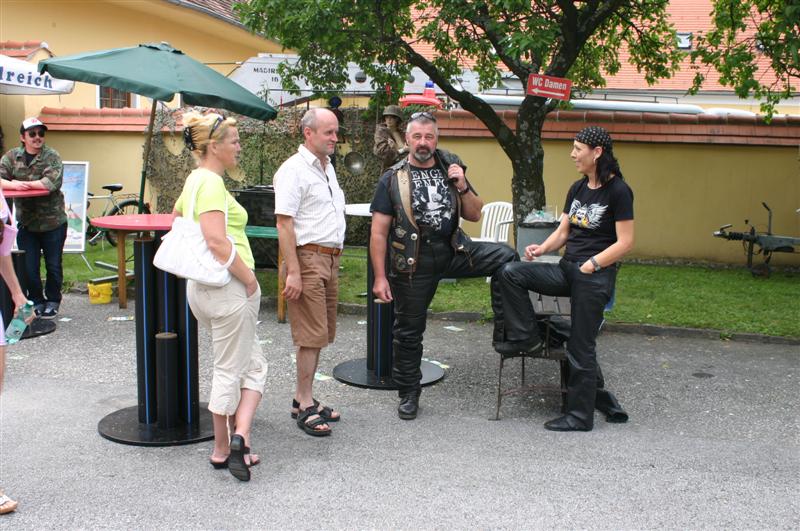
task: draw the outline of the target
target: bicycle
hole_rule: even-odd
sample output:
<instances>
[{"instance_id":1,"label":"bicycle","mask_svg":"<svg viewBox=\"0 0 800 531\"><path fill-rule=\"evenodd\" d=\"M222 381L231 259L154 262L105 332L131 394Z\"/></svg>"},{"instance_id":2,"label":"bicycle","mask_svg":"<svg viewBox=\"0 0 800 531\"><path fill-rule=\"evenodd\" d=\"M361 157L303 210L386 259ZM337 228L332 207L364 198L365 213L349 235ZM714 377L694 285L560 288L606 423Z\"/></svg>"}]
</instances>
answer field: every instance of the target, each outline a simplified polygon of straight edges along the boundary
<instances>
[{"instance_id":1,"label":"bicycle","mask_svg":"<svg viewBox=\"0 0 800 531\"><path fill-rule=\"evenodd\" d=\"M132 214L138 214L139 198L137 194L130 193L114 195L124 189L122 184L108 184L101 187L109 192L107 195L96 195L89 192L88 195L86 214L86 242L91 245L96 245L100 239L105 238L111 246L117 246L117 237L115 232L93 226L91 223L91 218L88 213L91 200L98 200L103 199L107 201L101 216L125 215ZM150 214L149 204L145 204L142 213Z\"/></svg>"}]
</instances>

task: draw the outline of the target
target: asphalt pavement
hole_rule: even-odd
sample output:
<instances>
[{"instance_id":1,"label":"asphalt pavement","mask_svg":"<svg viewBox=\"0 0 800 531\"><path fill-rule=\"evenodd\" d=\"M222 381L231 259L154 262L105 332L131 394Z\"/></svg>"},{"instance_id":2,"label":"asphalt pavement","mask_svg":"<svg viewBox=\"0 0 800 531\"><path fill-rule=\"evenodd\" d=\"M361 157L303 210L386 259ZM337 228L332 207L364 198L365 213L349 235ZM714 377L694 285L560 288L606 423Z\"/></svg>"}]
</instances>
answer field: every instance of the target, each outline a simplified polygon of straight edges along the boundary
<instances>
[{"instance_id":1,"label":"asphalt pavement","mask_svg":"<svg viewBox=\"0 0 800 531\"><path fill-rule=\"evenodd\" d=\"M132 307L120 311L115 304L90 306L86 295L67 294L61 308L57 332L9 347L6 380L0 408L0 487L21 503L16 513L0 516L0 529L586 529L800 529L800 444L798 414L800 347L796 345L606 332L599 338L598 353L608 384L631 415L628 424L608 424L599 413L590 433L552 433L541 425L559 414L559 396L548 390L505 397L499 421L493 421L499 359L490 346L490 324L429 320L425 341L425 357L445 366L446 379L422 391L420 418L412 422L396 418L397 392L369 390L344 385L329 377L338 363L366 356L366 317L341 314L336 343L323 351L315 395L342 412L331 437L313 438L303 433L289 417L294 381L293 351L288 325L277 324L274 310L262 309L259 332L270 366L268 385L253 428L252 446L262 459L248 484L208 465L212 442L154 449L113 443L97 435L97 423L108 413L136 404L134 321L109 319L135 315ZM207 400L211 372L208 334L200 330L200 400ZM556 383L557 364L538 359L525 365L529 381ZM519 383L519 359L507 362L505 386Z\"/></svg>"}]
</instances>

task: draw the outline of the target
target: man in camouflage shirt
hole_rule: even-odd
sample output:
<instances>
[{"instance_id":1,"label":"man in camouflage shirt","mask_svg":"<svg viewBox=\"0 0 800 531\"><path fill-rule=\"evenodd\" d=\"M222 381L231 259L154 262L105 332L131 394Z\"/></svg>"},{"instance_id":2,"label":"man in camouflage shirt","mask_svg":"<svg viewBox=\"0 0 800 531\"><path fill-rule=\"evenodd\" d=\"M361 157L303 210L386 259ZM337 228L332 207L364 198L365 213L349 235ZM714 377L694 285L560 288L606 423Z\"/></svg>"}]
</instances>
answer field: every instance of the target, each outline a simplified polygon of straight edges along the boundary
<instances>
[{"instance_id":1,"label":"man in camouflage shirt","mask_svg":"<svg viewBox=\"0 0 800 531\"><path fill-rule=\"evenodd\" d=\"M34 302L36 313L43 318L52 319L57 315L62 297L61 290L63 278L62 255L67 232L67 221L63 194L61 190L63 175L62 160L56 151L44 145L44 138L47 128L37 117L24 120L20 128L21 146L8 151L0 160L0 179L4 190L48 190L49 194L42 196L14 199L18 229L17 244L20 250L24 250L27 280L26 297ZM44 291L40 274L40 257L43 253L45 262L46 280Z\"/></svg>"}]
</instances>

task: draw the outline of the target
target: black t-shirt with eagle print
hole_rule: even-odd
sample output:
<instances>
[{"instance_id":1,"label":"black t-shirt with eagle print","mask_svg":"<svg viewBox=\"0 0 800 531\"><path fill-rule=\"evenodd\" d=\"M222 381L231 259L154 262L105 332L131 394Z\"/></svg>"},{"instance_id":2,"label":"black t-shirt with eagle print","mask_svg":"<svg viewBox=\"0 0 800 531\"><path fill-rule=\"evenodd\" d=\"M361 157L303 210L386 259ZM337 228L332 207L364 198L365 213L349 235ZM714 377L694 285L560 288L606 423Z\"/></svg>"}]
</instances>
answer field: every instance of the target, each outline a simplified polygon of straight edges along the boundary
<instances>
[{"instance_id":1,"label":"black t-shirt with eagle print","mask_svg":"<svg viewBox=\"0 0 800 531\"><path fill-rule=\"evenodd\" d=\"M624 180L616 177L609 180L604 186L593 190L588 187L588 177L584 178L573 183L568 193L563 212L569 217L570 229L564 257L569 261L583 262L601 252L617 241L615 222L619 221L632 220L634 216L633 211L633 192Z\"/></svg>"}]
</instances>

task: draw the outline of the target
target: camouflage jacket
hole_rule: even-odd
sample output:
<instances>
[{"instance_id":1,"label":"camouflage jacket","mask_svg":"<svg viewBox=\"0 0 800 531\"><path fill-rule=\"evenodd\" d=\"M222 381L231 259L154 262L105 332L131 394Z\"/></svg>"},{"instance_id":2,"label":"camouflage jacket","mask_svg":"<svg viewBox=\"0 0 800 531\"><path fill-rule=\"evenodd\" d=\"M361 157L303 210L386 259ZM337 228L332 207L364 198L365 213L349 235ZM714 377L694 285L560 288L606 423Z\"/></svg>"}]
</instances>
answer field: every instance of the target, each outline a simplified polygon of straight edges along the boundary
<instances>
[{"instance_id":1,"label":"camouflage jacket","mask_svg":"<svg viewBox=\"0 0 800 531\"><path fill-rule=\"evenodd\" d=\"M20 226L34 232L42 232L55 229L67 221L64 199L61 189L63 177L63 163L57 151L44 145L40 153L35 156L30 165L25 165L25 157L24 148L18 147L7 152L0 160L0 178L9 180L32 181L41 180L52 193L46 196L14 199L15 203L16 217Z\"/></svg>"},{"instance_id":2,"label":"camouflage jacket","mask_svg":"<svg viewBox=\"0 0 800 531\"><path fill-rule=\"evenodd\" d=\"M384 124L378 124L374 134L374 143L373 152L381 161L381 175L388 169L406 156L407 148L405 153L400 153L400 149L406 147L405 144L398 145L389 128Z\"/></svg>"}]
</instances>

